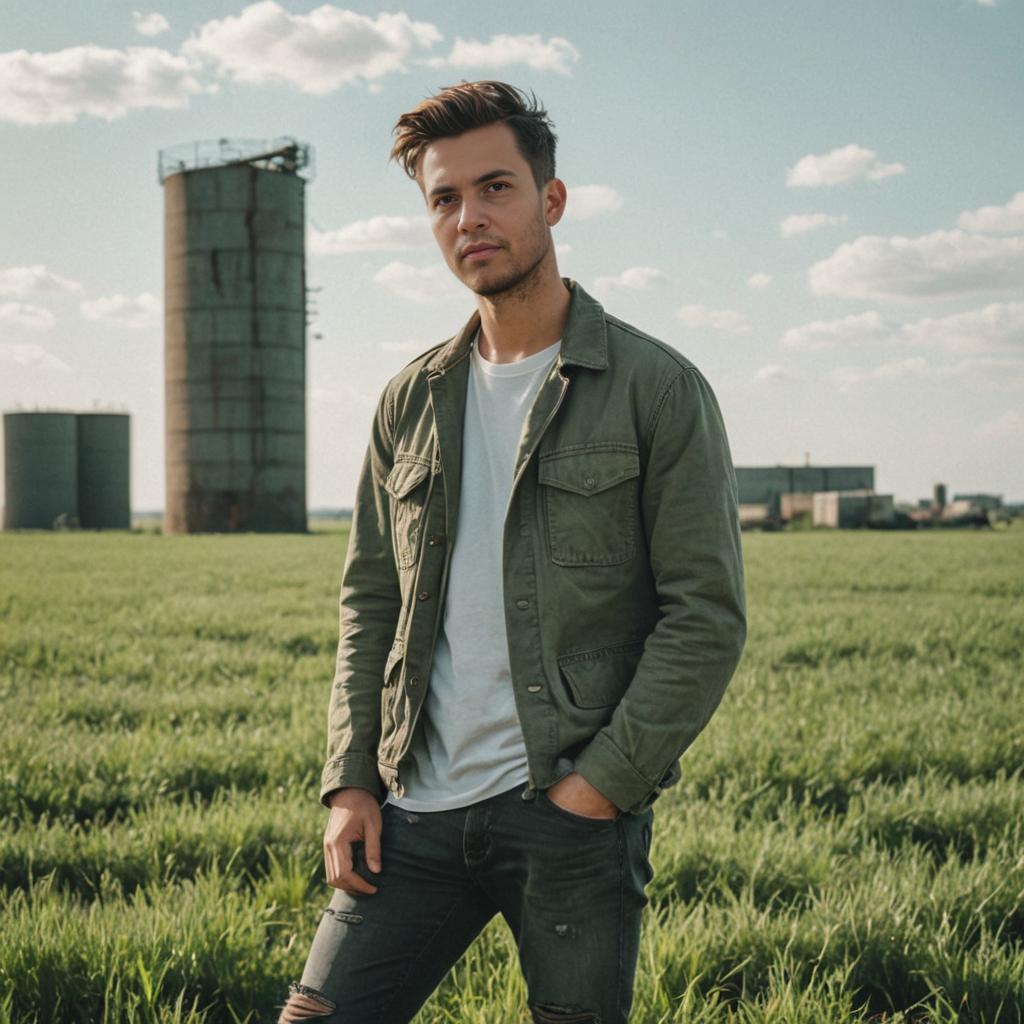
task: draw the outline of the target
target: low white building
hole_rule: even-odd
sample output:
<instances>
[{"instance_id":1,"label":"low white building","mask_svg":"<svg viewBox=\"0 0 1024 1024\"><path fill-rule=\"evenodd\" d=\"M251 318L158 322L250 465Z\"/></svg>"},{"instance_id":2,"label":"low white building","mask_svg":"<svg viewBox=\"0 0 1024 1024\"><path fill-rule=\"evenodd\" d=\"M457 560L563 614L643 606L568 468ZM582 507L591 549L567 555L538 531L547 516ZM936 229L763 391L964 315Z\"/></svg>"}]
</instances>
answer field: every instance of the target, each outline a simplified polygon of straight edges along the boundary
<instances>
[{"instance_id":1,"label":"low white building","mask_svg":"<svg viewBox=\"0 0 1024 1024\"><path fill-rule=\"evenodd\" d=\"M895 504L893 495L879 495L870 490L816 492L813 496L812 522L815 527L851 528L892 525L895 520Z\"/></svg>"}]
</instances>

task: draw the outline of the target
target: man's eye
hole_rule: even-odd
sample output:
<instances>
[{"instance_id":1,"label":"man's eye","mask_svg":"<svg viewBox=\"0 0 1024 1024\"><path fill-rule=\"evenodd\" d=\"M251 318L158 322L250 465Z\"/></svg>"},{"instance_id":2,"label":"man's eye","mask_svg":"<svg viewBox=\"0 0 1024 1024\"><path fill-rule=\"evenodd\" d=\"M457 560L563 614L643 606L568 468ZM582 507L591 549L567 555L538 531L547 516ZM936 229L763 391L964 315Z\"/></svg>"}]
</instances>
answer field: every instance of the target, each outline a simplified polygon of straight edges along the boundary
<instances>
[{"instance_id":1,"label":"man's eye","mask_svg":"<svg viewBox=\"0 0 1024 1024\"><path fill-rule=\"evenodd\" d=\"M451 195L447 195L443 196L440 196L435 199L435 208L450 205L455 199L455 197Z\"/></svg>"},{"instance_id":2,"label":"man's eye","mask_svg":"<svg viewBox=\"0 0 1024 1024\"><path fill-rule=\"evenodd\" d=\"M508 189L508 184L501 182L492 182L487 185L487 190L500 192Z\"/></svg>"}]
</instances>

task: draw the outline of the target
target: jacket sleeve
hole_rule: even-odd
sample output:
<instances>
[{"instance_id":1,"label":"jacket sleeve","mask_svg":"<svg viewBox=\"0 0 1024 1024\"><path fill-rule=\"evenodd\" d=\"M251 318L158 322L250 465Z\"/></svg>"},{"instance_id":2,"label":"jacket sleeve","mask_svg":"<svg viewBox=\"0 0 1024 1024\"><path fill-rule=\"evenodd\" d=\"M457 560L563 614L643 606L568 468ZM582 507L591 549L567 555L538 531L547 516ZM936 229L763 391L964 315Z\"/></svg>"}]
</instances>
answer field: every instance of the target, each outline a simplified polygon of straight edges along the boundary
<instances>
[{"instance_id":1,"label":"jacket sleeve","mask_svg":"<svg viewBox=\"0 0 1024 1024\"><path fill-rule=\"evenodd\" d=\"M359 786L383 797L384 791L377 769L377 750L381 728L381 695L386 659L393 640L402 601L392 547L389 500L384 484L393 462L392 427L387 389L379 402L358 486L340 594L340 624L335 673L329 701L327 753L321 780L320 801L325 804L330 793L342 787Z\"/></svg>"},{"instance_id":2,"label":"jacket sleeve","mask_svg":"<svg viewBox=\"0 0 1024 1024\"><path fill-rule=\"evenodd\" d=\"M639 498L660 618L647 640L636 673L609 722L577 756L574 768L621 809L637 812L649 806L664 787L678 779L677 760L708 722L737 666L747 632L735 476L723 421L711 388L697 370L686 367L666 386L653 412Z\"/></svg>"}]
</instances>

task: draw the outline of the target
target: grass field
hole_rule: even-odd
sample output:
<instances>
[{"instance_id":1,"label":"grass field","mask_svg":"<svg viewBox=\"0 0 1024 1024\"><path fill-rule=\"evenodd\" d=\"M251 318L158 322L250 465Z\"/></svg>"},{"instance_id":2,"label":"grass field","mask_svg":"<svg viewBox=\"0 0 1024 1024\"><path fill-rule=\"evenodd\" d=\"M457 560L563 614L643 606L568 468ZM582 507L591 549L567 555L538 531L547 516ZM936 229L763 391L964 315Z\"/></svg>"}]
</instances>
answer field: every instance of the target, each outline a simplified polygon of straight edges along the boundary
<instances>
[{"instance_id":1,"label":"grass field","mask_svg":"<svg viewBox=\"0 0 1024 1024\"><path fill-rule=\"evenodd\" d=\"M988 532L804 533L745 536L751 628L745 659L716 718L683 761L683 782L657 803L651 898L637 982L634 1022L1016 1022L1024 1021L1024 528ZM336 599L346 535L328 532L296 537L164 537L153 535L0 535L0 1022L271 1022L301 964L327 895L318 858L323 814L315 801L336 635ZM524 1020L524 995L503 929L492 925L422 1012L416 1024L507 1024Z\"/></svg>"}]
</instances>

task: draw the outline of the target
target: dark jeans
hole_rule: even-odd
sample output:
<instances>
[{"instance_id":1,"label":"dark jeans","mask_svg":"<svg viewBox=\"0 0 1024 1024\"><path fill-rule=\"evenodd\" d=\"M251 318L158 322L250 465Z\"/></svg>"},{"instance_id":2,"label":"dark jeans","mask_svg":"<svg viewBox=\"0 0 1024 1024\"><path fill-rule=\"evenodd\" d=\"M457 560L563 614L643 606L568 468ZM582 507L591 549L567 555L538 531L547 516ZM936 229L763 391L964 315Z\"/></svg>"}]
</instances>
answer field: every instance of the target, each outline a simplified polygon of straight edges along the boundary
<instances>
[{"instance_id":1,"label":"dark jeans","mask_svg":"<svg viewBox=\"0 0 1024 1024\"><path fill-rule=\"evenodd\" d=\"M623 814L616 821L582 818L558 808L542 793L527 801L519 788L468 807L443 812L411 813L387 804L383 809L382 872L371 879L380 887L376 894L354 896L337 890L321 919L298 991L333 1003L334 1011L306 1019L343 1024L401 1024L410 1020L484 925L498 912L505 918L515 939L534 1021L626 1023L631 1003L645 885L652 879L648 858L653 813Z\"/></svg>"}]
</instances>

